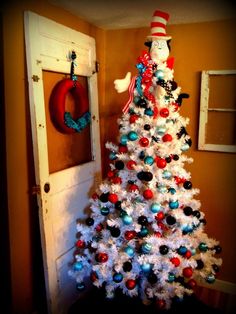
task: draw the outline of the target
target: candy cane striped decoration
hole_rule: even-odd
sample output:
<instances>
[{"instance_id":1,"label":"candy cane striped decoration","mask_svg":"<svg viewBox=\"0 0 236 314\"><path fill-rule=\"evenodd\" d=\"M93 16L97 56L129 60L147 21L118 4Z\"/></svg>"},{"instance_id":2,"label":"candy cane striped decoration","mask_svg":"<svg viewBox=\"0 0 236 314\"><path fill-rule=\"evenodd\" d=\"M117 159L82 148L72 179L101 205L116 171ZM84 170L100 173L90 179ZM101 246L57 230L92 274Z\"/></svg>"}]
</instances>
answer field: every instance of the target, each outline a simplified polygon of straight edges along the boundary
<instances>
[{"instance_id":1,"label":"candy cane striped decoration","mask_svg":"<svg viewBox=\"0 0 236 314\"><path fill-rule=\"evenodd\" d=\"M133 101L134 91L134 89L136 81L137 76L134 76L131 81L129 85L128 92L129 90L129 98L127 102L122 111L123 113L127 113L129 108L130 103Z\"/></svg>"}]
</instances>

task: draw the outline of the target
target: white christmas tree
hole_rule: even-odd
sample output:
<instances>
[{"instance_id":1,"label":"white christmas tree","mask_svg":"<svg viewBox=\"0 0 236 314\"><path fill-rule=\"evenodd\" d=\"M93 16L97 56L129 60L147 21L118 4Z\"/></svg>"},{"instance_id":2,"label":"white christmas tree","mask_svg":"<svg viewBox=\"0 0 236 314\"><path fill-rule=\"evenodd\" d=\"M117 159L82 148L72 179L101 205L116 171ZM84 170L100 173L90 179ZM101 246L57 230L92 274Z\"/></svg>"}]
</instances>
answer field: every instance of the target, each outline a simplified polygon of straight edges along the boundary
<instances>
[{"instance_id":1,"label":"white christmas tree","mask_svg":"<svg viewBox=\"0 0 236 314\"><path fill-rule=\"evenodd\" d=\"M98 287L105 287L108 298L112 297L117 287L128 296L138 296L143 300L153 300L159 308L169 309L174 298L180 299L193 292L198 280L202 278L209 283L213 283L223 261L216 255L222 251L218 241L208 237L204 230L205 222L204 213L200 211L201 203L193 197L200 191L192 186L190 173L185 170L184 165L193 161L184 154L192 144L186 129L189 119L182 117L179 112L183 97L187 98L188 94L180 93L181 89L174 80L173 58L169 58L169 42L171 37L166 35L165 28L169 16L166 12L155 11L151 25L151 34L145 44L149 47L149 51L144 51L138 59L137 66L138 74L130 81L130 73L122 80L115 80L115 87L119 93L129 88L130 97L119 120L119 137L117 145L109 142L106 146L110 151L109 157L111 162L107 177L100 185L91 198L91 214L85 221L77 224L79 238L76 243L75 259L69 273L76 281L78 290L84 290L87 277Z\"/></svg>"}]
</instances>

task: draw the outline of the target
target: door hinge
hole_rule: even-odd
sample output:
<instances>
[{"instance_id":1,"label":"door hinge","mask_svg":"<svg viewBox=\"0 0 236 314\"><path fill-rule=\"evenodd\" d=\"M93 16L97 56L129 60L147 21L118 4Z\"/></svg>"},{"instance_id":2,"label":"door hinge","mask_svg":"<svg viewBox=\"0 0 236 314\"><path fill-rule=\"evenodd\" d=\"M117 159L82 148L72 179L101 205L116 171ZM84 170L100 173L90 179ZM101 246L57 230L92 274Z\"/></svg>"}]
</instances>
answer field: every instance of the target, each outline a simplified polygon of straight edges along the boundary
<instances>
[{"instance_id":1,"label":"door hinge","mask_svg":"<svg viewBox=\"0 0 236 314\"><path fill-rule=\"evenodd\" d=\"M37 186L33 186L31 190L32 195L40 194L41 191L40 186L41 185L35 185Z\"/></svg>"},{"instance_id":2,"label":"door hinge","mask_svg":"<svg viewBox=\"0 0 236 314\"><path fill-rule=\"evenodd\" d=\"M34 82L38 82L40 78L36 75L33 75L32 78Z\"/></svg>"},{"instance_id":3,"label":"door hinge","mask_svg":"<svg viewBox=\"0 0 236 314\"><path fill-rule=\"evenodd\" d=\"M100 63L97 61L95 61L95 71L94 69L93 74L98 73L100 69Z\"/></svg>"}]
</instances>

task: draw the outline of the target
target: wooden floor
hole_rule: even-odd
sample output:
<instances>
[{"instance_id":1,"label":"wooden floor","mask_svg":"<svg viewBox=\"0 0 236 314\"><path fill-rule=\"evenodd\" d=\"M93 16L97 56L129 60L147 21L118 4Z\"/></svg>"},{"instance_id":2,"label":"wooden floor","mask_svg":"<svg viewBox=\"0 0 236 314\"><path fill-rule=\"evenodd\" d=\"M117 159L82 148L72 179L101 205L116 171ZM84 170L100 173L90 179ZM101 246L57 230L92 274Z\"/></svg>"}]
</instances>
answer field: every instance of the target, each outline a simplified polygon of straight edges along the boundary
<instances>
[{"instance_id":1,"label":"wooden floor","mask_svg":"<svg viewBox=\"0 0 236 314\"><path fill-rule=\"evenodd\" d=\"M170 310L161 310L157 308L154 304L150 305L145 305L137 298L132 298L125 296L121 293L117 292L115 298L111 299L106 299L104 295L104 291L100 289L94 288L87 296L86 298L80 299L74 304L72 306L68 313L69 314L91 313L98 314L113 314L117 313L124 314L152 314L156 313L167 314L175 314L179 313L184 314L201 314L205 313L210 314L223 314L221 310L214 309L199 301L195 296L187 297L182 302L174 303Z\"/></svg>"}]
</instances>

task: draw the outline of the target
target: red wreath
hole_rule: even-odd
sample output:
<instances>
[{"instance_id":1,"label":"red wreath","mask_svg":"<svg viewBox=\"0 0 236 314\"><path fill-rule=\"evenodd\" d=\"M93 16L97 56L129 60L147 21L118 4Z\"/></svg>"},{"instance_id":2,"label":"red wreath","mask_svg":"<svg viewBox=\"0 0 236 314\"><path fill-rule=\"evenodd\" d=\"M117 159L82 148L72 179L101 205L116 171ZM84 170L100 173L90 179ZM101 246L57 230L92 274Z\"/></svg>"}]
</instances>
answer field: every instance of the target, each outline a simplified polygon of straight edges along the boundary
<instances>
[{"instance_id":1,"label":"red wreath","mask_svg":"<svg viewBox=\"0 0 236 314\"><path fill-rule=\"evenodd\" d=\"M77 131L73 128L69 127L65 124L65 104L66 96L69 92L72 95L76 106L76 112L78 112L78 117L75 118L74 121L82 117L85 113L89 111L89 103L86 91L80 83L67 78L58 82L53 89L50 99L50 110L51 118L54 124L61 132L66 133L74 133Z\"/></svg>"}]
</instances>

